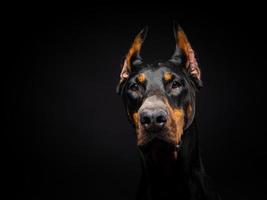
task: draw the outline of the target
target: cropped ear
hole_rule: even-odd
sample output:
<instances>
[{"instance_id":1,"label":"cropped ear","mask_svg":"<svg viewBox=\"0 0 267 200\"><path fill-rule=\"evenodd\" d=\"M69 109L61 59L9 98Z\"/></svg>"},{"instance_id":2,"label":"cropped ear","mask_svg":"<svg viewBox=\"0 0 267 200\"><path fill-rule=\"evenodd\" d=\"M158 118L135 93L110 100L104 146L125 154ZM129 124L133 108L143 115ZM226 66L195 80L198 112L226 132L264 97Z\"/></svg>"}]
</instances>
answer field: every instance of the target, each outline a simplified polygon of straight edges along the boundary
<instances>
[{"instance_id":1,"label":"cropped ear","mask_svg":"<svg viewBox=\"0 0 267 200\"><path fill-rule=\"evenodd\" d=\"M194 80L197 84L197 86L201 87L202 85L201 76L201 72L198 63L196 59L195 54L187 37L183 30L179 25L175 23L174 26L174 31L176 43L176 48L174 53L170 60L170 61L176 65L182 63L182 60L185 55L186 62L185 65L186 69L190 75Z\"/></svg>"},{"instance_id":2,"label":"cropped ear","mask_svg":"<svg viewBox=\"0 0 267 200\"><path fill-rule=\"evenodd\" d=\"M135 38L127 54L126 55L122 65L122 67L120 75L120 82L117 88L117 93L120 93L121 88L121 84L128 78L134 67L142 64L143 62L142 57L141 59L140 52L141 48L146 36L148 31L148 27L145 27L145 28L141 30L137 36Z\"/></svg>"},{"instance_id":3,"label":"cropped ear","mask_svg":"<svg viewBox=\"0 0 267 200\"><path fill-rule=\"evenodd\" d=\"M133 65L140 65L143 61L140 55L140 51L143 43L147 34L148 29L146 26L145 28L141 30L137 36L135 38L124 60L121 71L120 76L121 79L125 79L129 77L129 73L131 72Z\"/></svg>"}]
</instances>

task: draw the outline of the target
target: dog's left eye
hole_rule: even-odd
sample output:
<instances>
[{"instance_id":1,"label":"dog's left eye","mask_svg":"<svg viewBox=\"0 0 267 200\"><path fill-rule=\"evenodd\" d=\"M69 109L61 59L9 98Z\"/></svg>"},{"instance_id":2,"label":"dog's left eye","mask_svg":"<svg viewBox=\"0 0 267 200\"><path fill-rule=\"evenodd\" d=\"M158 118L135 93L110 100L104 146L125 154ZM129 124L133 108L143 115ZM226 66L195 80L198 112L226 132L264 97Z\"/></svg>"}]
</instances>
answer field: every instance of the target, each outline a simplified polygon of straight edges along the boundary
<instances>
[{"instance_id":1,"label":"dog's left eye","mask_svg":"<svg viewBox=\"0 0 267 200\"><path fill-rule=\"evenodd\" d=\"M172 86L171 84L172 89L175 89L181 87L181 83L177 81L173 81Z\"/></svg>"},{"instance_id":2,"label":"dog's left eye","mask_svg":"<svg viewBox=\"0 0 267 200\"><path fill-rule=\"evenodd\" d=\"M134 83L130 85L129 89L133 91L138 91L139 89L139 85L136 83Z\"/></svg>"}]
</instances>

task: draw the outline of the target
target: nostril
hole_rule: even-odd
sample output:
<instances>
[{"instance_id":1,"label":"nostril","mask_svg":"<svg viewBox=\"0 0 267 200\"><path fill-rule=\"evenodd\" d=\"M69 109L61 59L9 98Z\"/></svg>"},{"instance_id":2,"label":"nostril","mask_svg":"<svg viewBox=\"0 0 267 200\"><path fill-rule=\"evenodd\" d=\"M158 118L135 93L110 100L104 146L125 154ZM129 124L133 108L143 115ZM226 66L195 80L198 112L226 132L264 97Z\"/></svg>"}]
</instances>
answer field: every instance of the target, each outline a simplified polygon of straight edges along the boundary
<instances>
[{"instance_id":1,"label":"nostril","mask_svg":"<svg viewBox=\"0 0 267 200\"><path fill-rule=\"evenodd\" d=\"M165 111L158 109L149 109L151 110L146 110L141 112L140 115L140 122L142 126L146 131L151 132L156 132L161 130L164 126L167 121L167 114Z\"/></svg>"},{"instance_id":2,"label":"nostril","mask_svg":"<svg viewBox=\"0 0 267 200\"><path fill-rule=\"evenodd\" d=\"M164 124L167 120L165 116L163 115L159 115L161 116L156 117L156 123L159 124Z\"/></svg>"},{"instance_id":3,"label":"nostril","mask_svg":"<svg viewBox=\"0 0 267 200\"><path fill-rule=\"evenodd\" d=\"M147 116L142 116L140 121L142 125L143 124L150 124L151 123L151 119Z\"/></svg>"}]
</instances>

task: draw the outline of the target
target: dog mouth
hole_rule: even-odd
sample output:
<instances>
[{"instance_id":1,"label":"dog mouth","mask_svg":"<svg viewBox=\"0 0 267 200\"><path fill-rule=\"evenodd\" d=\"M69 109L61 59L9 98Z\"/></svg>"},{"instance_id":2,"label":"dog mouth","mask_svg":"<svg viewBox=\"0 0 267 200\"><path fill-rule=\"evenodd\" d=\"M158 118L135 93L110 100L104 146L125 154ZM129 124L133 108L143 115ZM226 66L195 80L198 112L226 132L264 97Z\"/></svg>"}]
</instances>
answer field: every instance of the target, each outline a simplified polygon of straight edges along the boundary
<instances>
[{"instance_id":1,"label":"dog mouth","mask_svg":"<svg viewBox=\"0 0 267 200\"><path fill-rule=\"evenodd\" d=\"M139 145L138 147L143 155L145 156L146 160L150 160L150 164L152 161L153 165L162 165L162 163L168 163L166 162L177 160L178 151L179 151L181 143L178 145L164 139L159 138L155 137L147 143L142 145Z\"/></svg>"},{"instance_id":2,"label":"dog mouth","mask_svg":"<svg viewBox=\"0 0 267 200\"><path fill-rule=\"evenodd\" d=\"M177 137L176 132L167 127L163 127L165 128L159 130L157 129L152 130L148 131L143 128L137 130L137 146L141 148L145 148L150 146L154 144L155 143L160 143L165 144L172 148L176 148L178 144L179 146L180 141L180 137Z\"/></svg>"},{"instance_id":3,"label":"dog mouth","mask_svg":"<svg viewBox=\"0 0 267 200\"><path fill-rule=\"evenodd\" d=\"M155 140L162 141L172 146L174 146L178 144L183 133L184 123L184 112L182 108L175 108L170 105L167 99L157 97L154 95L147 98L137 112L133 113L133 120L135 125L137 137L137 146L143 146L153 142Z\"/></svg>"},{"instance_id":4,"label":"dog mouth","mask_svg":"<svg viewBox=\"0 0 267 200\"><path fill-rule=\"evenodd\" d=\"M141 119L136 129L137 137L137 145L140 146L148 146L154 142L162 141L162 142L167 144L170 146L176 146L180 141L181 136L184 130L180 129L180 125L174 120L168 116L166 119L166 122L164 122L164 127L160 124L151 126L151 124L142 123Z\"/></svg>"}]
</instances>

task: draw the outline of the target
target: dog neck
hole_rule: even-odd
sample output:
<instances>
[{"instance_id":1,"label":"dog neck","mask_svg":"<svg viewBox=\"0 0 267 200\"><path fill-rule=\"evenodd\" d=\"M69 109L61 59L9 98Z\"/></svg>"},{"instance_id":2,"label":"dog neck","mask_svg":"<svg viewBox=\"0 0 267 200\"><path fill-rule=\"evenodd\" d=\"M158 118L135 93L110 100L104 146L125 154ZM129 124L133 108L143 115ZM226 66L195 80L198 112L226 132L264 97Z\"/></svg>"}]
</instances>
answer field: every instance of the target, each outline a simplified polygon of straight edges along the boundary
<instances>
[{"instance_id":1,"label":"dog neck","mask_svg":"<svg viewBox=\"0 0 267 200\"><path fill-rule=\"evenodd\" d=\"M190 199L192 195L191 189L193 181L191 181L194 177L194 172L202 171L202 167L200 159L197 142L197 137L196 133L195 122L193 122L190 127L186 130L184 132L181 145L178 149L176 149L163 142L159 141L154 141L154 143L149 146L149 150L145 149L141 149L140 153L142 162L143 176L140 184L138 196L143 196L145 192L152 200L157 199L171 199L169 198L178 199Z\"/></svg>"}]
</instances>

